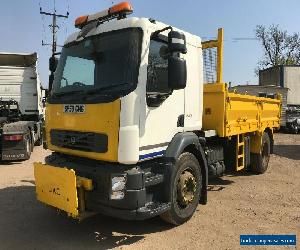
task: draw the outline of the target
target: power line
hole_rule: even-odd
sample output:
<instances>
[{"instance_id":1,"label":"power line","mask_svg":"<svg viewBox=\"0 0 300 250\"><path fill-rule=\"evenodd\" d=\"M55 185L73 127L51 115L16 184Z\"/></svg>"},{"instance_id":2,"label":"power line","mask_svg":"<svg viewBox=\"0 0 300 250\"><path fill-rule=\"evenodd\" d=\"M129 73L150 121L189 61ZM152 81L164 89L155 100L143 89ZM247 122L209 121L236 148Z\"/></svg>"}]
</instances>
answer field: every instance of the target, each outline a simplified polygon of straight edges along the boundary
<instances>
[{"instance_id":1,"label":"power line","mask_svg":"<svg viewBox=\"0 0 300 250\"><path fill-rule=\"evenodd\" d=\"M224 39L224 42L234 42L249 41L257 41L260 39L253 37L234 37L232 38ZM207 40L216 40L216 37L208 37L205 36L201 37L201 38L206 41Z\"/></svg>"},{"instance_id":2,"label":"power line","mask_svg":"<svg viewBox=\"0 0 300 250\"><path fill-rule=\"evenodd\" d=\"M43 11L41 5L40 8L40 14L43 16L51 16L52 18L52 24L48 26L51 28L52 38L52 43L44 43L43 39L42 42L42 46L52 46L52 54L50 60L50 64L55 62L56 60L55 55L57 55L57 47L61 47L58 45L57 44L57 33L59 29L59 27L57 24L57 20L58 18L62 18L67 19L69 16L69 11L67 11L66 15L61 14L57 14L56 9L56 1L54 0L53 12L47 12ZM50 68L51 74L50 73L49 80L49 90L51 90L54 77L54 70L51 66Z\"/></svg>"},{"instance_id":3,"label":"power line","mask_svg":"<svg viewBox=\"0 0 300 250\"><path fill-rule=\"evenodd\" d=\"M237 38L232 38L232 42L249 41L257 41L260 39L253 37L235 37Z\"/></svg>"},{"instance_id":4,"label":"power line","mask_svg":"<svg viewBox=\"0 0 300 250\"><path fill-rule=\"evenodd\" d=\"M57 18L68 18L69 14L69 12L68 11L66 15L58 14L56 14L56 10L54 8L54 12L46 12L42 11L42 8L40 8L40 14L43 15L52 16L52 24L48 26L51 28L52 36L52 45L51 43L52 49L52 55L55 55L56 51L57 43L57 39L56 34L59 28L59 26L57 24ZM44 43L43 45L50 45L45 43Z\"/></svg>"}]
</instances>

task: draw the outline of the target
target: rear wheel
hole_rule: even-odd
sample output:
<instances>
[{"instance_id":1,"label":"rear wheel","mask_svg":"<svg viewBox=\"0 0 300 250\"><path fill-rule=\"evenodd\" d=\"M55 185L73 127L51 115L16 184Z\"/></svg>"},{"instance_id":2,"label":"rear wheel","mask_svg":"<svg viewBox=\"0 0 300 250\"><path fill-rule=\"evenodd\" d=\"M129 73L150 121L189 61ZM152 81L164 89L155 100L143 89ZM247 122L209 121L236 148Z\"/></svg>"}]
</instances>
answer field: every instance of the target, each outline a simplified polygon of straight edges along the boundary
<instances>
[{"instance_id":1,"label":"rear wheel","mask_svg":"<svg viewBox=\"0 0 300 250\"><path fill-rule=\"evenodd\" d=\"M265 132L263 134L262 140L261 153L259 154L251 154L251 170L256 173L261 174L265 172L267 170L270 157L271 146L269 134Z\"/></svg>"},{"instance_id":2,"label":"rear wheel","mask_svg":"<svg viewBox=\"0 0 300 250\"><path fill-rule=\"evenodd\" d=\"M167 222L175 225L179 225L187 221L191 218L195 211L199 202L200 195L202 187L202 180L201 169L198 160L192 153L186 152L181 154L175 166L176 170L172 177L171 184L171 209L159 216Z\"/></svg>"}]
</instances>

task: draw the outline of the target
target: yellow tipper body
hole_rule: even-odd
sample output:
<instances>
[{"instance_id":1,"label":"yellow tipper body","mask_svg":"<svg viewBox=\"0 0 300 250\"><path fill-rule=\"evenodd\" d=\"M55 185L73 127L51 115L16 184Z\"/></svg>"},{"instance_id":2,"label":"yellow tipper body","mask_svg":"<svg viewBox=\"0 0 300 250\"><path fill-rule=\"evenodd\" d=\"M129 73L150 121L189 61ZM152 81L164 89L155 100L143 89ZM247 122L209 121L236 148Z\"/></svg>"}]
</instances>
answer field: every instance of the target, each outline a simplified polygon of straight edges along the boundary
<instances>
[{"instance_id":1,"label":"yellow tipper body","mask_svg":"<svg viewBox=\"0 0 300 250\"><path fill-rule=\"evenodd\" d=\"M64 113L63 111L64 105L60 104L47 104L46 113L46 137L48 148L53 151L98 160L113 162L117 162L118 156L118 142L119 130L120 108L120 99L110 103L94 104L86 104L86 108L85 113L75 114L77 113ZM89 132L106 134L108 137L108 149L106 153L88 152L59 147L51 144L50 135L50 129L61 129L71 131Z\"/></svg>"},{"instance_id":2,"label":"yellow tipper body","mask_svg":"<svg viewBox=\"0 0 300 250\"><path fill-rule=\"evenodd\" d=\"M203 130L216 130L219 137L229 137L231 136L254 132L262 133L267 128L279 128L280 124L281 108L281 99L273 99L233 93L228 92L228 85L222 82L223 56L223 29L218 29L218 39L202 42L202 50L216 48L217 52L216 83L204 84L203 93Z\"/></svg>"},{"instance_id":3,"label":"yellow tipper body","mask_svg":"<svg viewBox=\"0 0 300 250\"><path fill-rule=\"evenodd\" d=\"M252 132L263 132L268 127L275 128L279 128L280 124L281 106L281 101L278 99L273 99L233 93L229 93L228 90L227 85L222 83L218 83L214 84L205 84L204 89L203 106L204 104L203 119L203 129L208 130L216 130L219 137L225 137Z\"/></svg>"}]
</instances>

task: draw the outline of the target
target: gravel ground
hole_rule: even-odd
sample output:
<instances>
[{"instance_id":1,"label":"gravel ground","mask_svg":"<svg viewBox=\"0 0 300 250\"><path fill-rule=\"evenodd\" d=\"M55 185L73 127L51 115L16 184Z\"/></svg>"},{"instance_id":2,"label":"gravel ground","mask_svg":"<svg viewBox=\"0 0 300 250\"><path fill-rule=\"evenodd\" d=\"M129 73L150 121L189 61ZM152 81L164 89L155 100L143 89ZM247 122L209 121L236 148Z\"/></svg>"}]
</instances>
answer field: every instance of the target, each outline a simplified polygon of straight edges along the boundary
<instances>
[{"instance_id":1,"label":"gravel ground","mask_svg":"<svg viewBox=\"0 0 300 250\"><path fill-rule=\"evenodd\" d=\"M207 206L199 205L194 217L188 222L178 227L170 227L158 218L139 222L132 222L124 221L99 215L85 220L80 223L57 214L55 210L38 203L35 198L33 171L32 162L37 161L42 161L45 155L50 154L39 147L35 148L31 159L27 161L0 165L0 249L109 249L113 248L130 249L240 249L239 240L239 234L297 234L299 249L300 215L300 135L275 134L276 143L274 153L271 158L268 171L262 175L253 175L245 173L224 176L210 181L209 186L208 202ZM271 247L258 247L258 249L274 249ZM275 249L291 249L291 247L278 247Z\"/></svg>"}]
</instances>

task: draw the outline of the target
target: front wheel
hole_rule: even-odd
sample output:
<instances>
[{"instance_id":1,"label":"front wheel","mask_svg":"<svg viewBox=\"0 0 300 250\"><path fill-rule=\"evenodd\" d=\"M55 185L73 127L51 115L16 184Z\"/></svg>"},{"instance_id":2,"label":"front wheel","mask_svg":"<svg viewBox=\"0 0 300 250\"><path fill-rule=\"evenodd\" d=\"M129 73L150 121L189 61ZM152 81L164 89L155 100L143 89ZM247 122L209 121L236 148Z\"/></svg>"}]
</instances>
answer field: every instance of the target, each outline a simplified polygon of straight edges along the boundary
<instances>
[{"instance_id":1,"label":"front wheel","mask_svg":"<svg viewBox=\"0 0 300 250\"><path fill-rule=\"evenodd\" d=\"M202 187L202 180L201 169L198 161L196 157L192 154L187 152L181 154L175 166L175 171L171 178L171 209L159 216L167 222L176 225L182 224L190 219L194 213L196 209L199 202L200 195Z\"/></svg>"}]
</instances>

